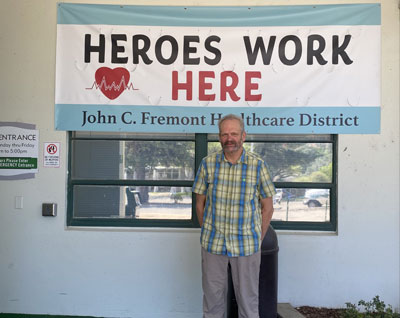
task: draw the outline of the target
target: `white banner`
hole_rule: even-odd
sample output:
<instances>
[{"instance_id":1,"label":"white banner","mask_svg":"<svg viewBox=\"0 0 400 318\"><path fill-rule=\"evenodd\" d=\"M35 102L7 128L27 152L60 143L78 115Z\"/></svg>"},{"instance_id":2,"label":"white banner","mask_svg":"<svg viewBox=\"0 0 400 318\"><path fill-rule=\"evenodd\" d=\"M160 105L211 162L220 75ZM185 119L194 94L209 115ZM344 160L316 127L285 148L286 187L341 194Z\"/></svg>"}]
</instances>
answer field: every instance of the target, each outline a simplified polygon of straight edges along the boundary
<instances>
[{"instance_id":1,"label":"white banner","mask_svg":"<svg viewBox=\"0 0 400 318\"><path fill-rule=\"evenodd\" d=\"M245 15L232 25L229 15L237 15L237 9L227 8L221 25L214 25L205 14L219 9L210 7L202 10L203 15L193 14L197 23L187 17L177 24L175 17L164 17L164 25L154 25L152 19L142 21L134 18L138 7L92 6L69 5L61 4L59 8L59 24L57 30L56 129L81 130L97 130L202 132L213 126L212 117L231 112L242 113L244 118L253 114L262 121L290 121L278 127L287 131L299 128L297 132L307 132L358 133L365 128L379 130L380 82L380 27L377 6L351 6L352 10L363 13L361 18L353 20L346 15L346 6L309 6L287 7L297 13L298 26L289 20L286 12L265 17L284 21L273 25L264 21L255 26L250 16ZM319 24L320 15L329 14L343 18L333 25ZM79 17L68 13L79 8L88 13L79 24ZM121 11L133 17L129 25L117 19ZM173 12L179 16L193 8L174 7ZM266 7L253 7L254 12L266 10ZM254 126L264 128L272 126L259 124L257 119ZM359 115L349 108L358 107ZM152 7L155 17L159 7ZM310 15L311 21L303 22ZM123 107L112 109L112 105ZM311 123L314 116L315 124Z\"/></svg>"}]
</instances>

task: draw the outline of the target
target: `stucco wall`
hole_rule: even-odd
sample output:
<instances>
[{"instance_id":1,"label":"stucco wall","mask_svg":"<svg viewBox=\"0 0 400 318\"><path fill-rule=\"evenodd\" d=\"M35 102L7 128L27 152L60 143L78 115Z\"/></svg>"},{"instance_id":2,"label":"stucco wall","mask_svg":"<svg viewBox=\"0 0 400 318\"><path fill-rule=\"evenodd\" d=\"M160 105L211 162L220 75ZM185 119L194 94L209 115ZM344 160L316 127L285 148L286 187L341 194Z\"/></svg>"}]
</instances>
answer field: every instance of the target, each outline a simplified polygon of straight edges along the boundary
<instances>
[{"instance_id":1,"label":"stucco wall","mask_svg":"<svg viewBox=\"0 0 400 318\"><path fill-rule=\"evenodd\" d=\"M67 137L65 132L54 131L54 100L56 21L56 0L24 1L2 0L0 17L0 97L0 121L15 121L35 124L40 132L39 171L34 179L19 181L0 181L0 312L40 314L91 315L115 317L139 317L158 318L201 317L201 285L199 237L199 230L118 229L66 229L66 204ZM289 302L294 305L343 306L345 302L356 302L361 299L370 300L374 295L399 308L399 254L399 12L397 0L382 0L382 131L380 135L339 135L339 169L338 234L279 232L279 302ZM43 168L43 142L61 142L61 168ZM241 5L243 1L124 1L119 4L190 5ZM247 5L321 4L326 1L246 1ZM53 219L40 216L42 202L57 202L59 215ZM23 196L23 209L14 209L15 196ZM332 1L345 4L371 1Z\"/></svg>"}]
</instances>

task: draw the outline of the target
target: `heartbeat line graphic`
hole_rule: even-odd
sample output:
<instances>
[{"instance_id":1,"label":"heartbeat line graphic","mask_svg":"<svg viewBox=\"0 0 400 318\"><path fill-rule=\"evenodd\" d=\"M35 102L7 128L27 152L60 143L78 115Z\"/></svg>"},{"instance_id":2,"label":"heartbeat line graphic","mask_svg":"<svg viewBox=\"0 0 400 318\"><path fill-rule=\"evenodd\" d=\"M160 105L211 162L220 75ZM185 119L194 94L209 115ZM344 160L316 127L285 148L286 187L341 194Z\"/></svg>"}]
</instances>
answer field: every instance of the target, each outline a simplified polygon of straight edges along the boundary
<instances>
[{"instance_id":1,"label":"heartbeat line graphic","mask_svg":"<svg viewBox=\"0 0 400 318\"><path fill-rule=\"evenodd\" d=\"M106 81L105 76L103 76L101 81L99 85L95 80L93 83L91 87L85 89L87 90L98 89L108 91L114 90L115 91L121 91L121 87L123 87L123 90L138 90L140 89L134 88L133 83L131 83L128 85L126 85L125 78L126 77L122 77L119 84L117 85L114 80L111 85L107 85Z\"/></svg>"},{"instance_id":2,"label":"heartbeat line graphic","mask_svg":"<svg viewBox=\"0 0 400 318\"><path fill-rule=\"evenodd\" d=\"M130 78L130 74L126 69L122 68L118 68L112 69L106 67L102 67L96 70L95 76L95 80L91 87L85 89L87 90L100 89L103 94L108 98L112 100L117 98L119 96L126 90L139 90L133 87L133 82L129 83Z\"/></svg>"}]
</instances>

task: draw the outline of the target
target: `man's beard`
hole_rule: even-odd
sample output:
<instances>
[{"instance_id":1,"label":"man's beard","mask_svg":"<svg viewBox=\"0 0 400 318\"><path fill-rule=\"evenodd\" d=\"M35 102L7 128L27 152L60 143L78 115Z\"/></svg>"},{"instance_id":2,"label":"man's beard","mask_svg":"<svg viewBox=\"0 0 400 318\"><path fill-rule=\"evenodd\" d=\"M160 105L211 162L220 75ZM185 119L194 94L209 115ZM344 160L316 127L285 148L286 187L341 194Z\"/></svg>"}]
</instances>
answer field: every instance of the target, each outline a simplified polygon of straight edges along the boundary
<instances>
[{"instance_id":1,"label":"man's beard","mask_svg":"<svg viewBox=\"0 0 400 318\"><path fill-rule=\"evenodd\" d=\"M242 144L241 142L229 141L231 142L224 142L222 146L223 150L228 150L226 151L233 152L239 150Z\"/></svg>"}]
</instances>

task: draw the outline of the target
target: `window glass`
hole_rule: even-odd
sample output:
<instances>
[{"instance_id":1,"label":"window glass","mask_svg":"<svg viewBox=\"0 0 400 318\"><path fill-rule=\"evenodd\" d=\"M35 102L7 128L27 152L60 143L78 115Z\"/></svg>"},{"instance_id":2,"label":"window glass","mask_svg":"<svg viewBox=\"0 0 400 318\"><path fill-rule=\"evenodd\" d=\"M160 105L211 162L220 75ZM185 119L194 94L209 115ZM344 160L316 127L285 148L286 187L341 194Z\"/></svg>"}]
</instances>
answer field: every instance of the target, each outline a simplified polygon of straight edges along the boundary
<instances>
[{"instance_id":1,"label":"window glass","mask_svg":"<svg viewBox=\"0 0 400 318\"><path fill-rule=\"evenodd\" d=\"M251 143L249 146L250 150L260 155L267 163L271 172L272 176L274 182L289 182L326 182L330 183L332 180L332 145L328 143L280 143L273 142L269 143Z\"/></svg>"},{"instance_id":2,"label":"window glass","mask_svg":"<svg viewBox=\"0 0 400 318\"><path fill-rule=\"evenodd\" d=\"M292 221L315 222L330 222L330 189L315 189L293 188L284 188L282 189L278 188L276 194L273 198L274 210L273 221Z\"/></svg>"},{"instance_id":3,"label":"window glass","mask_svg":"<svg viewBox=\"0 0 400 318\"><path fill-rule=\"evenodd\" d=\"M125 166L126 175L125 178L153 180L193 180L194 176L194 142L180 141L124 141Z\"/></svg>"},{"instance_id":4,"label":"window glass","mask_svg":"<svg viewBox=\"0 0 400 318\"><path fill-rule=\"evenodd\" d=\"M93 139L91 140L97 139L102 140L106 139L131 140L190 140L194 140L195 136L194 134L174 133L150 133L116 132L104 132L82 131L71 132L71 134L73 139Z\"/></svg>"},{"instance_id":5,"label":"window glass","mask_svg":"<svg viewBox=\"0 0 400 318\"><path fill-rule=\"evenodd\" d=\"M304 142L305 140L308 142L332 142L332 135L320 135L314 134L310 135L306 134L302 135L297 135L275 134L246 134L246 142L256 141L267 142L265 141L279 142L277 141L284 142ZM219 141L219 134L208 134L208 141Z\"/></svg>"},{"instance_id":6,"label":"window glass","mask_svg":"<svg viewBox=\"0 0 400 318\"><path fill-rule=\"evenodd\" d=\"M331 143L305 143L261 142L246 142L244 146L246 150L256 153L265 160L270 170L272 178L274 182L315 182L319 183L324 182L332 183L332 160L333 156ZM209 153L221 150L219 142L210 142L208 148Z\"/></svg>"},{"instance_id":7,"label":"window glass","mask_svg":"<svg viewBox=\"0 0 400 318\"><path fill-rule=\"evenodd\" d=\"M103 186L79 185L74 187L74 197L73 212L74 218L100 218L139 219L149 219L174 220L191 219L192 201L191 188L185 187L151 186L128 187L124 186Z\"/></svg>"},{"instance_id":8,"label":"window glass","mask_svg":"<svg viewBox=\"0 0 400 318\"><path fill-rule=\"evenodd\" d=\"M246 150L257 154L266 161L274 183L277 189L277 194L273 197L274 209L272 224L280 223L282 228L286 227L281 223L299 222L322 223L328 223L332 221L331 212L331 189L333 189L333 142L324 135L306 142L308 138L304 137L304 141L300 142L298 138L292 138L297 141L288 141L288 136L270 140L273 136L265 137L263 142L261 136L248 135L244 144ZM212 141L208 143L208 153L222 150L219 142ZM322 188L312 188L309 184L315 184Z\"/></svg>"},{"instance_id":9,"label":"window glass","mask_svg":"<svg viewBox=\"0 0 400 318\"><path fill-rule=\"evenodd\" d=\"M129 180L193 180L194 172L194 142L186 141L131 141L109 140L85 140L73 140L72 145L73 149L72 178L77 179L105 179L114 180L118 179Z\"/></svg>"},{"instance_id":10,"label":"window glass","mask_svg":"<svg viewBox=\"0 0 400 318\"><path fill-rule=\"evenodd\" d=\"M154 187L143 187L148 194L147 202L143 202L138 211L138 217L141 219L191 219L192 215L192 195L190 187L175 187L156 186Z\"/></svg>"}]
</instances>

